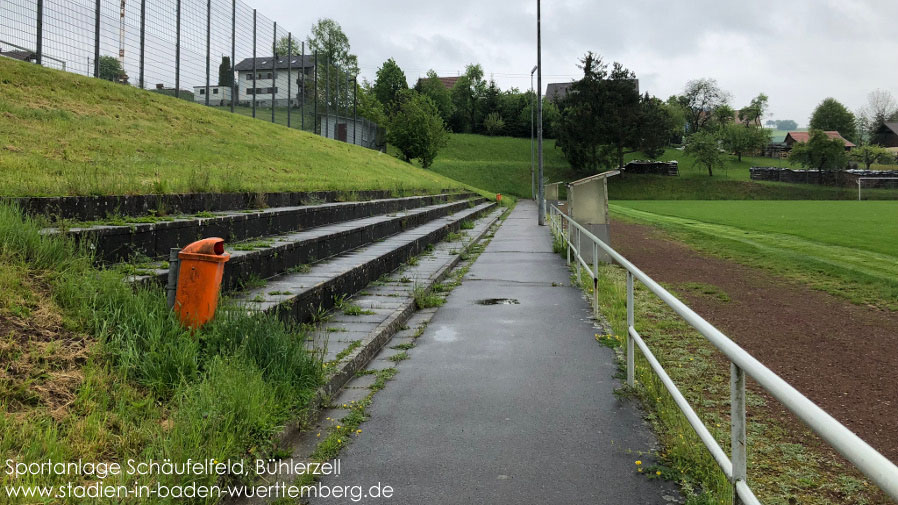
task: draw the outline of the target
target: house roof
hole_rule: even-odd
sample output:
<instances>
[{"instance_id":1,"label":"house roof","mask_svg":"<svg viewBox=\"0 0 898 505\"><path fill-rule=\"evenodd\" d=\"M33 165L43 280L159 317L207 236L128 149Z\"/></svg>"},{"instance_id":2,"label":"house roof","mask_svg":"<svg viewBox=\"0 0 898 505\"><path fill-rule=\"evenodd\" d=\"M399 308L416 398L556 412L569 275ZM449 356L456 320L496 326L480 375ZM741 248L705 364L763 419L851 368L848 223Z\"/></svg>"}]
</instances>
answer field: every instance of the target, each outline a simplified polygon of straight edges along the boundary
<instances>
[{"instance_id":1,"label":"house roof","mask_svg":"<svg viewBox=\"0 0 898 505\"><path fill-rule=\"evenodd\" d=\"M289 67L296 69L303 68L314 68L314 57L310 55L300 56L302 55L294 55L289 62L287 57L278 57L275 68L279 70L286 69ZM272 68L273 58L271 55L264 57L259 57L255 58L256 70L267 70ZM246 58L235 65L235 71L253 71L253 58Z\"/></svg>"},{"instance_id":2,"label":"house roof","mask_svg":"<svg viewBox=\"0 0 898 505\"><path fill-rule=\"evenodd\" d=\"M790 137L794 142L801 143L809 142L810 137L810 132L790 132L785 136L787 141ZM839 139L843 141L846 147L856 147L855 144L842 137L838 131L823 131L830 139Z\"/></svg>"},{"instance_id":3,"label":"house roof","mask_svg":"<svg viewBox=\"0 0 898 505\"><path fill-rule=\"evenodd\" d=\"M443 85L447 89L452 89L460 77L458 76L453 76L449 77L436 77ZM425 77L423 78L419 78L417 84L420 85L429 78Z\"/></svg>"},{"instance_id":4,"label":"house roof","mask_svg":"<svg viewBox=\"0 0 898 505\"><path fill-rule=\"evenodd\" d=\"M546 93L546 97L550 100L557 101L566 97L573 82L568 82L566 83L551 83L547 85Z\"/></svg>"},{"instance_id":5,"label":"house roof","mask_svg":"<svg viewBox=\"0 0 898 505\"><path fill-rule=\"evenodd\" d=\"M882 124L879 129L878 128L877 132L881 131L885 129L889 130L895 134L898 135L898 122L887 122L883 124Z\"/></svg>"}]
</instances>

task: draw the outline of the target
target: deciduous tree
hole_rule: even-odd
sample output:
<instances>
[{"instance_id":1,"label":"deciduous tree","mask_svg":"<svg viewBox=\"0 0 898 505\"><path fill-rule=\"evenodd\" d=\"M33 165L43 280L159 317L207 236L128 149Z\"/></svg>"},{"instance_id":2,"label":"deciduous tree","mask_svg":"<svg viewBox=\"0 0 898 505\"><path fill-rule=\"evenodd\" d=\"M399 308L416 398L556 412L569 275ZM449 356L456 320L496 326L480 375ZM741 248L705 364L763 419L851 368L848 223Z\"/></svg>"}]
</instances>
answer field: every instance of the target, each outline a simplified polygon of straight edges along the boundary
<instances>
[{"instance_id":1,"label":"deciduous tree","mask_svg":"<svg viewBox=\"0 0 898 505\"><path fill-rule=\"evenodd\" d=\"M810 131L810 137L808 142L794 144L788 159L805 167L819 170L819 181L822 185L824 171L839 170L844 169L848 161L844 142L840 139L830 139L823 131L814 129Z\"/></svg>"},{"instance_id":2,"label":"deciduous tree","mask_svg":"<svg viewBox=\"0 0 898 505\"><path fill-rule=\"evenodd\" d=\"M692 156L696 164L707 168L709 176L713 176L713 169L723 166L724 161L721 154L718 135L710 131L701 131L691 135L688 139L687 144L685 149L685 153Z\"/></svg>"},{"instance_id":3,"label":"deciduous tree","mask_svg":"<svg viewBox=\"0 0 898 505\"><path fill-rule=\"evenodd\" d=\"M727 150L734 153L741 163L743 154L763 149L770 141L770 133L768 130L754 126L747 126L740 124L729 124L721 129L721 136L722 146Z\"/></svg>"},{"instance_id":4,"label":"deciduous tree","mask_svg":"<svg viewBox=\"0 0 898 505\"><path fill-rule=\"evenodd\" d=\"M830 97L822 101L817 107L810 118L809 127L812 130L831 131L837 131L846 139L853 142L857 139L856 130L856 120L854 114L838 101Z\"/></svg>"},{"instance_id":5,"label":"deciduous tree","mask_svg":"<svg viewBox=\"0 0 898 505\"><path fill-rule=\"evenodd\" d=\"M896 162L896 155L885 148L875 145L866 144L854 148L849 154L849 159L859 162L864 164L866 170L870 170L872 163L881 163L888 164Z\"/></svg>"},{"instance_id":6,"label":"deciduous tree","mask_svg":"<svg viewBox=\"0 0 898 505\"><path fill-rule=\"evenodd\" d=\"M427 168L432 164L440 149L448 143L448 133L436 106L429 98L413 90L402 90L397 98L398 106L395 114L390 117L388 125L387 136L389 142L399 149L404 160L409 161L416 159L420 160L422 167Z\"/></svg>"},{"instance_id":7,"label":"deciduous tree","mask_svg":"<svg viewBox=\"0 0 898 505\"><path fill-rule=\"evenodd\" d=\"M405 74L393 58L390 58L376 71L376 78L373 87L375 95L389 113L394 112L397 106L395 102L400 91L408 89L408 84Z\"/></svg>"},{"instance_id":8,"label":"deciduous tree","mask_svg":"<svg viewBox=\"0 0 898 505\"><path fill-rule=\"evenodd\" d=\"M684 93L677 99L687 112L687 126L690 133L698 132L711 122L713 111L723 105L727 105L731 98L730 94L720 88L716 80L704 78L687 82Z\"/></svg>"}]
</instances>

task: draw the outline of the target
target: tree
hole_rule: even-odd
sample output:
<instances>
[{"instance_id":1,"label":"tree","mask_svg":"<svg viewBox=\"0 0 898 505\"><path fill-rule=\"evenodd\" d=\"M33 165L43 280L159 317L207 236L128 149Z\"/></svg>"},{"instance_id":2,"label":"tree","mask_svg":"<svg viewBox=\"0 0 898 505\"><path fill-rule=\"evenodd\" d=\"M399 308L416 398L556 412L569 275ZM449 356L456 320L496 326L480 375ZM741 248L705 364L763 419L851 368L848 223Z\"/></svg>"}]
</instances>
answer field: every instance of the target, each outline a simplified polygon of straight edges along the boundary
<instances>
[{"instance_id":1,"label":"tree","mask_svg":"<svg viewBox=\"0 0 898 505\"><path fill-rule=\"evenodd\" d=\"M679 128L670 113L669 106L656 97L650 97L647 92L641 99L640 108L640 124L638 149L650 158L656 158L663 154L665 148L669 145L673 132Z\"/></svg>"},{"instance_id":2,"label":"tree","mask_svg":"<svg viewBox=\"0 0 898 505\"><path fill-rule=\"evenodd\" d=\"M221 63L219 67L219 75L218 82L219 86L224 86L231 87L234 83L234 73L231 64L230 57L223 55Z\"/></svg>"},{"instance_id":3,"label":"tree","mask_svg":"<svg viewBox=\"0 0 898 505\"><path fill-rule=\"evenodd\" d=\"M387 134L388 141L400 150L405 161L416 159L420 160L422 167L427 168L432 164L440 149L448 143L448 133L435 104L427 97L413 90L404 90L399 93L397 111L389 120Z\"/></svg>"},{"instance_id":4,"label":"tree","mask_svg":"<svg viewBox=\"0 0 898 505\"><path fill-rule=\"evenodd\" d=\"M427 73L427 77L419 81L416 86L417 91L431 99L437 107L444 122L448 123L451 119L455 109L450 92L440 80L435 71L431 69Z\"/></svg>"},{"instance_id":5,"label":"tree","mask_svg":"<svg viewBox=\"0 0 898 505\"><path fill-rule=\"evenodd\" d=\"M876 132L883 124L898 119L898 104L889 91L878 89L868 94L868 103L859 112L857 116L858 124L860 132L865 138L870 140L872 143L879 144L882 140L876 136Z\"/></svg>"},{"instance_id":6,"label":"tree","mask_svg":"<svg viewBox=\"0 0 898 505\"><path fill-rule=\"evenodd\" d=\"M754 124L760 125L760 119L763 117L767 110L768 104L768 98L765 94L761 93L759 95L751 100L750 104L739 111L739 120L746 126L750 126Z\"/></svg>"},{"instance_id":7,"label":"tree","mask_svg":"<svg viewBox=\"0 0 898 505\"><path fill-rule=\"evenodd\" d=\"M723 166L724 161L721 155L718 136L709 131L701 131L690 136L685 149L685 153L692 156L696 164L706 167L708 171L709 176L713 176L713 169L719 167Z\"/></svg>"},{"instance_id":8,"label":"tree","mask_svg":"<svg viewBox=\"0 0 898 505\"><path fill-rule=\"evenodd\" d=\"M373 85L366 80L358 84L357 95L357 110L359 116L384 126L387 124L387 115L382 103L376 97L373 89Z\"/></svg>"},{"instance_id":9,"label":"tree","mask_svg":"<svg viewBox=\"0 0 898 505\"><path fill-rule=\"evenodd\" d=\"M99 78L110 81L117 82L121 81L125 76L119 60L115 57L107 55L99 57Z\"/></svg>"},{"instance_id":10,"label":"tree","mask_svg":"<svg viewBox=\"0 0 898 505\"><path fill-rule=\"evenodd\" d=\"M478 64L468 64L465 73L459 77L451 91L452 100L456 110L453 120L453 126L456 131L465 131L473 133L477 132L478 119L482 116L482 104L487 85L483 77L483 68Z\"/></svg>"},{"instance_id":11,"label":"tree","mask_svg":"<svg viewBox=\"0 0 898 505\"><path fill-rule=\"evenodd\" d=\"M749 152L761 150L770 142L770 132L762 128L754 126L746 126L739 124L729 124L721 129L721 139L723 148L735 154L741 163L743 154Z\"/></svg>"},{"instance_id":12,"label":"tree","mask_svg":"<svg viewBox=\"0 0 898 505\"><path fill-rule=\"evenodd\" d=\"M793 120L776 120L776 129L780 130L793 131L798 128L798 124Z\"/></svg>"},{"instance_id":13,"label":"tree","mask_svg":"<svg viewBox=\"0 0 898 505\"><path fill-rule=\"evenodd\" d=\"M712 119L711 115L714 110L723 105L727 105L730 100L730 94L720 88L715 79L698 79L687 82L684 93L677 99L687 112L687 127L689 132L694 133L699 131L707 125Z\"/></svg>"},{"instance_id":14,"label":"tree","mask_svg":"<svg viewBox=\"0 0 898 505\"><path fill-rule=\"evenodd\" d=\"M358 75L358 57L350 52L350 46L348 38L338 23L331 18L321 18L313 25L307 43L310 53L319 52L319 61L325 61L329 64L339 66L345 72L351 75Z\"/></svg>"},{"instance_id":15,"label":"tree","mask_svg":"<svg viewBox=\"0 0 898 505\"><path fill-rule=\"evenodd\" d=\"M809 127L810 130L832 131L837 131L846 139L853 142L857 139L856 132L856 122L854 114L850 112L847 108L832 97L824 99L817 107L810 118Z\"/></svg>"},{"instance_id":16,"label":"tree","mask_svg":"<svg viewBox=\"0 0 898 505\"><path fill-rule=\"evenodd\" d=\"M886 164L895 162L895 154L891 152L887 149L876 145L865 144L854 148L848 155L850 159L864 164L866 170L870 170L872 163L882 163Z\"/></svg>"},{"instance_id":17,"label":"tree","mask_svg":"<svg viewBox=\"0 0 898 505\"><path fill-rule=\"evenodd\" d=\"M731 123L735 119L736 112L733 108L726 104L722 104L713 110L711 116L713 119L713 123L708 122L708 125L714 124L717 128L721 128Z\"/></svg>"},{"instance_id":18,"label":"tree","mask_svg":"<svg viewBox=\"0 0 898 505\"><path fill-rule=\"evenodd\" d=\"M794 144L788 160L801 164L802 166L819 170L819 183L823 184L823 171L844 169L848 161L844 142L839 138L831 139L822 131L815 129L810 131L810 137L808 142Z\"/></svg>"},{"instance_id":19,"label":"tree","mask_svg":"<svg viewBox=\"0 0 898 505\"><path fill-rule=\"evenodd\" d=\"M406 77L404 73L393 58L389 58L376 72L376 77L373 87L375 96L389 113L393 113L398 105L395 102L400 91L408 89L408 85Z\"/></svg>"},{"instance_id":20,"label":"tree","mask_svg":"<svg viewBox=\"0 0 898 505\"><path fill-rule=\"evenodd\" d=\"M499 135L505 128L505 122L497 111L496 112L489 113L483 123L484 128L487 134L491 136Z\"/></svg>"},{"instance_id":21,"label":"tree","mask_svg":"<svg viewBox=\"0 0 898 505\"><path fill-rule=\"evenodd\" d=\"M296 40L286 36L282 36L278 41L275 48L277 58L278 57L282 57L290 55L301 55L301 49Z\"/></svg>"}]
</instances>

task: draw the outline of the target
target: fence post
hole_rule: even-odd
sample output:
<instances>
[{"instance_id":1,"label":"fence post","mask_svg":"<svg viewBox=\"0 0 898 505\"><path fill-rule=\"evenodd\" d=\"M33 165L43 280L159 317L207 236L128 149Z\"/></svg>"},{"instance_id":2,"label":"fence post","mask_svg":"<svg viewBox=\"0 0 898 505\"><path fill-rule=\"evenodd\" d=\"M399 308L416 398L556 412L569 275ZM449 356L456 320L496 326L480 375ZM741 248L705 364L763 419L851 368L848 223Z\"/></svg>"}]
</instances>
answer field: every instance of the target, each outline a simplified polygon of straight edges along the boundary
<instances>
[{"instance_id":1,"label":"fence post","mask_svg":"<svg viewBox=\"0 0 898 505\"><path fill-rule=\"evenodd\" d=\"M318 53L317 48L314 53L314 97L313 112L314 110L313 127L314 133L319 134L318 117Z\"/></svg>"},{"instance_id":2,"label":"fence post","mask_svg":"<svg viewBox=\"0 0 898 505\"><path fill-rule=\"evenodd\" d=\"M100 54L100 33L101 11L101 0L96 0L95 7L95 24L94 67L94 77L99 78L100 76L100 66L99 62Z\"/></svg>"},{"instance_id":3,"label":"fence post","mask_svg":"<svg viewBox=\"0 0 898 505\"><path fill-rule=\"evenodd\" d=\"M210 106L210 86L211 64L211 0L207 0L207 22L206 26L207 30L206 35L206 73L205 96L205 105Z\"/></svg>"},{"instance_id":4,"label":"fence post","mask_svg":"<svg viewBox=\"0 0 898 505\"><path fill-rule=\"evenodd\" d=\"M36 62L38 65L42 65L43 48L43 12L44 0L37 0L36 13Z\"/></svg>"},{"instance_id":5,"label":"fence post","mask_svg":"<svg viewBox=\"0 0 898 505\"><path fill-rule=\"evenodd\" d=\"M287 95L287 127L291 128L292 94L292 32L288 32L288 51L287 58L288 62Z\"/></svg>"},{"instance_id":6,"label":"fence post","mask_svg":"<svg viewBox=\"0 0 898 505\"><path fill-rule=\"evenodd\" d=\"M305 88L305 80L304 82L306 64L305 66L305 44L304 40L301 44L301 58L300 79L299 84L301 89L299 94L300 98L299 102L301 117L301 130L304 130L305 111L304 110Z\"/></svg>"},{"instance_id":7,"label":"fence post","mask_svg":"<svg viewBox=\"0 0 898 505\"><path fill-rule=\"evenodd\" d=\"M145 40L146 18L146 0L141 0L140 25L140 46L139 69L139 86L141 89L145 89Z\"/></svg>"},{"instance_id":8,"label":"fence post","mask_svg":"<svg viewBox=\"0 0 898 505\"><path fill-rule=\"evenodd\" d=\"M329 53L326 57L326 71L325 78L326 82L325 89L325 124L324 133L326 138L329 138L330 133L329 131L329 127L330 99L330 85L329 72L331 60Z\"/></svg>"},{"instance_id":9,"label":"fence post","mask_svg":"<svg viewBox=\"0 0 898 505\"><path fill-rule=\"evenodd\" d=\"M236 0L232 0L232 24L231 29L232 41L231 50L232 48L231 59L231 90L230 109L233 114L235 111L235 103L237 99L237 82L236 61Z\"/></svg>"},{"instance_id":10,"label":"fence post","mask_svg":"<svg viewBox=\"0 0 898 505\"><path fill-rule=\"evenodd\" d=\"M353 144L357 146L357 124L358 120L357 111L357 74L353 81Z\"/></svg>"},{"instance_id":11,"label":"fence post","mask_svg":"<svg viewBox=\"0 0 898 505\"><path fill-rule=\"evenodd\" d=\"M272 57L272 77L271 100L272 98L271 107L271 122L276 123L275 107L276 103L277 73L277 62L278 58L277 49L277 22L273 22L273 28Z\"/></svg>"},{"instance_id":12,"label":"fence post","mask_svg":"<svg viewBox=\"0 0 898 505\"><path fill-rule=\"evenodd\" d=\"M176 98L180 98L180 74L181 52L181 17L182 9L181 0L176 0L176 45L175 68L175 94Z\"/></svg>"},{"instance_id":13,"label":"fence post","mask_svg":"<svg viewBox=\"0 0 898 505\"><path fill-rule=\"evenodd\" d=\"M734 504L739 505L743 503L736 492L736 483L741 480L745 482L747 473L746 427L745 392L745 375L743 370L731 361L731 378L730 382L731 394L731 457L733 469L733 488Z\"/></svg>"},{"instance_id":14,"label":"fence post","mask_svg":"<svg viewBox=\"0 0 898 505\"><path fill-rule=\"evenodd\" d=\"M598 252L599 248L597 243L593 242L593 270L594 298L594 310L596 317L599 313L598 305Z\"/></svg>"},{"instance_id":15,"label":"fence post","mask_svg":"<svg viewBox=\"0 0 898 505\"><path fill-rule=\"evenodd\" d=\"M253 39L252 74L252 81L253 85L252 94L252 117L256 119L256 102L257 80L257 67L256 63L257 55L257 10L253 8Z\"/></svg>"},{"instance_id":16,"label":"fence post","mask_svg":"<svg viewBox=\"0 0 898 505\"><path fill-rule=\"evenodd\" d=\"M632 388L635 383L635 342L630 332L635 325L634 296L634 283L633 274L628 271L627 274L627 361L627 385Z\"/></svg>"}]
</instances>

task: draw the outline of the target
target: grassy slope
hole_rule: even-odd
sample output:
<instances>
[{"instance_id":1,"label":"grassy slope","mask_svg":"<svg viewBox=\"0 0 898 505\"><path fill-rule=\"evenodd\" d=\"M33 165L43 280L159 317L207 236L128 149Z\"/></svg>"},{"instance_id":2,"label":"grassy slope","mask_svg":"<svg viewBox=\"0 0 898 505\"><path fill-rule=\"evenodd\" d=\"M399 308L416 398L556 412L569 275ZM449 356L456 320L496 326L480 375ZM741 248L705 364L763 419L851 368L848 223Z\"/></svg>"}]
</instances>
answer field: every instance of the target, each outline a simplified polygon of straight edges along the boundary
<instances>
[{"instance_id":1,"label":"grassy slope","mask_svg":"<svg viewBox=\"0 0 898 505\"><path fill-rule=\"evenodd\" d=\"M260 121L125 86L0 58L0 195L134 194L151 192L316 190L323 189L438 189L460 186L456 182L429 171L418 170L388 155Z\"/></svg>"},{"instance_id":2,"label":"grassy slope","mask_svg":"<svg viewBox=\"0 0 898 505\"><path fill-rule=\"evenodd\" d=\"M614 217L661 227L700 250L772 271L815 288L861 303L898 311L898 276L895 217L898 212L898 204L891 202L631 202L610 205Z\"/></svg>"},{"instance_id":3,"label":"grassy slope","mask_svg":"<svg viewBox=\"0 0 898 505\"><path fill-rule=\"evenodd\" d=\"M495 192L529 198L531 194L531 147L530 140L507 137L491 137L468 134L452 134L448 146L440 152L431 168L433 172L482 188ZM555 148L555 140L545 140L544 145L544 176L547 181L552 182L579 178L574 174L560 149Z\"/></svg>"}]
</instances>

